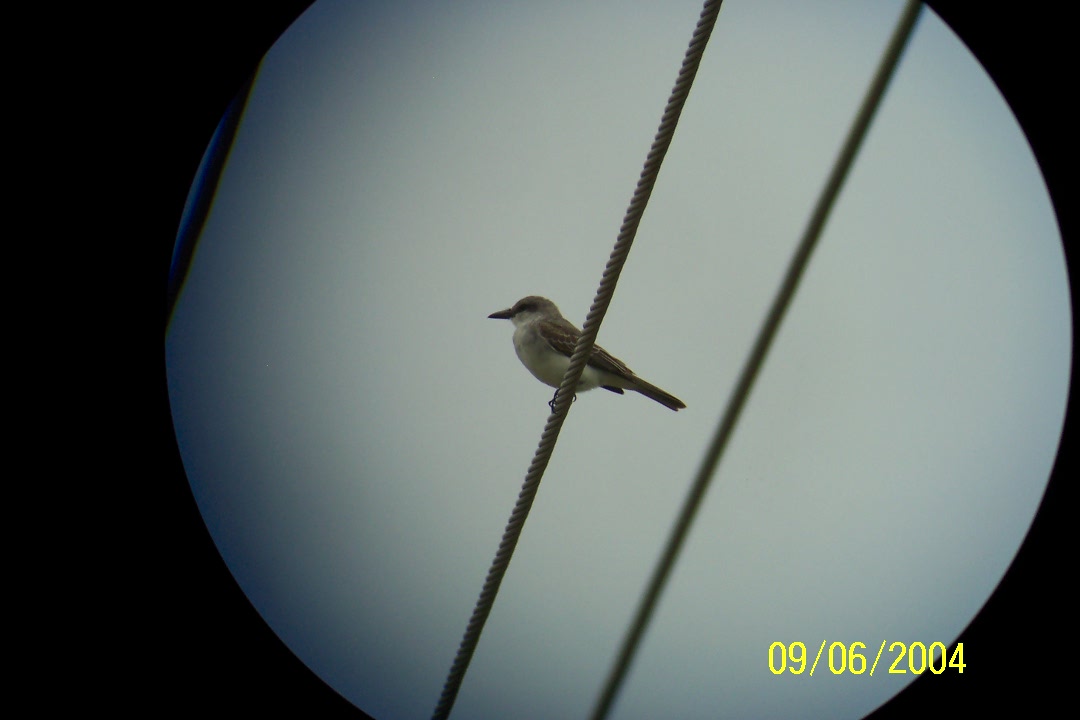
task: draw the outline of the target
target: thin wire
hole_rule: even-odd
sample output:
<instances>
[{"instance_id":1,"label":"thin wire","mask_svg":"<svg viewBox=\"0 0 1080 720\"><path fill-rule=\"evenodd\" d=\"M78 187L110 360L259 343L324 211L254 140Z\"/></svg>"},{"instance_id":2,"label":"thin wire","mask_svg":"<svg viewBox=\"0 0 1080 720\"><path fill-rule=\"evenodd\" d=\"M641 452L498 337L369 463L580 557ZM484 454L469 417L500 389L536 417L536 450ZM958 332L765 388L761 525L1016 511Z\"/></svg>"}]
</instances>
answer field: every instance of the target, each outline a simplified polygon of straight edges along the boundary
<instances>
[{"instance_id":1,"label":"thin wire","mask_svg":"<svg viewBox=\"0 0 1080 720\"><path fill-rule=\"evenodd\" d=\"M601 694L591 716L591 720L602 720L609 712L683 544L690 527L789 303L793 296L822 229L913 29L921 8L920 0L908 0L865 97L813 212L764 323L745 363L738 382L659 561Z\"/></svg>"},{"instance_id":2,"label":"thin wire","mask_svg":"<svg viewBox=\"0 0 1080 720\"><path fill-rule=\"evenodd\" d=\"M666 106L617 239L560 388L540 441L456 655L432 719L442 720L448 717L507 568L572 401L575 388L591 351L660 169L718 14L722 0L706 0L675 84Z\"/></svg>"}]
</instances>

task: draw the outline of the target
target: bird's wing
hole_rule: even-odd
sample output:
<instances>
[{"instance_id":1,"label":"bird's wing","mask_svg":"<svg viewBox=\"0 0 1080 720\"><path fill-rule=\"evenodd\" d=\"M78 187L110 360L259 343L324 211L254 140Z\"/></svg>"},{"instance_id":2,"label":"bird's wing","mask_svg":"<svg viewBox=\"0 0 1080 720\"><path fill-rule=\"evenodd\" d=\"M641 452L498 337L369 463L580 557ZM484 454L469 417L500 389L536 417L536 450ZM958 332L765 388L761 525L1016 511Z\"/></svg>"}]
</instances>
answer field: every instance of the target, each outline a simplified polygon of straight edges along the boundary
<instances>
[{"instance_id":1,"label":"bird's wing","mask_svg":"<svg viewBox=\"0 0 1080 720\"><path fill-rule=\"evenodd\" d=\"M569 328L561 324L548 321L540 321L542 335L551 347L558 352L566 356L571 357L581 333L574 328ZM633 372L622 362L611 355L600 346L594 344L588 364L601 370L620 376L630 378L635 377Z\"/></svg>"}]
</instances>

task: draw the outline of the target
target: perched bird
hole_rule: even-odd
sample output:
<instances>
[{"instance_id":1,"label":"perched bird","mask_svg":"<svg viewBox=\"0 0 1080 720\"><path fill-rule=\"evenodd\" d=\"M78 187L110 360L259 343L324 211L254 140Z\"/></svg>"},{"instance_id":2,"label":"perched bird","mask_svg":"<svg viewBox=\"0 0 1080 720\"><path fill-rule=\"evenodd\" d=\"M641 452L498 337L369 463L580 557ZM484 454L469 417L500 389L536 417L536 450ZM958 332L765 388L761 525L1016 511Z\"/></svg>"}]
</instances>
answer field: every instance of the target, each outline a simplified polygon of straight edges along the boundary
<instances>
[{"instance_id":1,"label":"perched bird","mask_svg":"<svg viewBox=\"0 0 1080 720\"><path fill-rule=\"evenodd\" d=\"M552 301L540 296L528 296L516 302L512 308L490 314L489 319L510 319L515 327L513 339L515 350L522 364L540 381L558 390L581 332L578 328L565 319ZM599 387L621 395L626 390L633 390L675 411L687 407L681 400L636 376L625 364L597 345L593 346L591 354L575 390L584 391ZM554 408L555 397L550 404Z\"/></svg>"}]
</instances>

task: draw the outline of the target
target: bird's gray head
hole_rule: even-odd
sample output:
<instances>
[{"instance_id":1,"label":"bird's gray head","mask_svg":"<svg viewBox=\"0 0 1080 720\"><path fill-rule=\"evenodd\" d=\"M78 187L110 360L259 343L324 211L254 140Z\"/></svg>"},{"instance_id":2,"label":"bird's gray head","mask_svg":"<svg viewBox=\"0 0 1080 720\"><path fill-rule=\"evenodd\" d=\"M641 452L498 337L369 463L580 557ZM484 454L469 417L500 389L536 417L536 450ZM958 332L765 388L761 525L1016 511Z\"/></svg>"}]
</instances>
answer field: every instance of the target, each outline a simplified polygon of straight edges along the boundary
<instances>
[{"instance_id":1,"label":"bird's gray head","mask_svg":"<svg viewBox=\"0 0 1080 720\"><path fill-rule=\"evenodd\" d=\"M494 313L487 317L494 319L510 319L516 327L538 318L556 319L562 317L556 305L546 298L539 296L527 296L514 304L511 308Z\"/></svg>"}]
</instances>

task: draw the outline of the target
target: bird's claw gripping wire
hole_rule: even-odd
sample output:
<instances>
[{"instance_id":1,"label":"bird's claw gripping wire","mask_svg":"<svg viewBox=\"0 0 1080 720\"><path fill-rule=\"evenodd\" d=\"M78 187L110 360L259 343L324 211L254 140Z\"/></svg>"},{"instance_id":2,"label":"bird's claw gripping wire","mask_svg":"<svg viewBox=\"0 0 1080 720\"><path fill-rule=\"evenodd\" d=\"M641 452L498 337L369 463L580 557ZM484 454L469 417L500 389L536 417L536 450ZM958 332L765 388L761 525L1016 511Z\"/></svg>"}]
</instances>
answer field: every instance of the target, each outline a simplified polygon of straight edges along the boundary
<instances>
[{"instance_id":1,"label":"bird's claw gripping wire","mask_svg":"<svg viewBox=\"0 0 1080 720\"><path fill-rule=\"evenodd\" d=\"M557 388L552 398L548 404L553 414L555 411L555 404L559 395L559 391ZM572 397L572 402L576 402L576 393Z\"/></svg>"}]
</instances>

